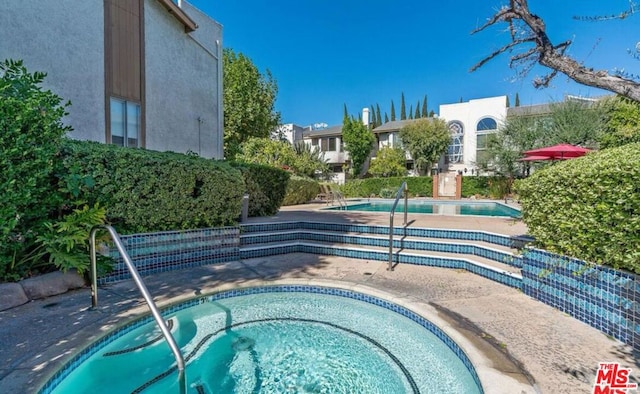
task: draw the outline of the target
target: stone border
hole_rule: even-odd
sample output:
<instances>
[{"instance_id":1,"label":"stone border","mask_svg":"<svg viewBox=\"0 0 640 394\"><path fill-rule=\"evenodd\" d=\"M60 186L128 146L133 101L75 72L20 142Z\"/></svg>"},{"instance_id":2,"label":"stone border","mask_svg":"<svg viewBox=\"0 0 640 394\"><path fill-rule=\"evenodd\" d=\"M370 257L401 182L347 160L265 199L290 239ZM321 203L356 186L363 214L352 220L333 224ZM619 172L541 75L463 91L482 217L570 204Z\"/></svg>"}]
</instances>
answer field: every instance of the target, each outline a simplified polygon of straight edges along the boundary
<instances>
[{"instance_id":1,"label":"stone border","mask_svg":"<svg viewBox=\"0 0 640 394\"><path fill-rule=\"evenodd\" d=\"M57 271L22 280L16 283L4 283L0 284L0 311L2 311L22 305L32 300L44 298L65 293L70 290L83 287L85 286L85 279L74 270L70 270L66 272Z\"/></svg>"}]
</instances>

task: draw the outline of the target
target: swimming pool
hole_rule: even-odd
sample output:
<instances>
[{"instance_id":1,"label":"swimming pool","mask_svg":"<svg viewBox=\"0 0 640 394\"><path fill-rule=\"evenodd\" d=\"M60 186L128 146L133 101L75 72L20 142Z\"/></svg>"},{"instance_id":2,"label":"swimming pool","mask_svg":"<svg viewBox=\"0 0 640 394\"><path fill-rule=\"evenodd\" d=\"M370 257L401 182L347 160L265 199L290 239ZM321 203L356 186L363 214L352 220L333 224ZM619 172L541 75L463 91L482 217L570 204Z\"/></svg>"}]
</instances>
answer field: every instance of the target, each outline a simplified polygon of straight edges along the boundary
<instances>
[{"instance_id":1,"label":"swimming pool","mask_svg":"<svg viewBox=\"0 0 640 394\"><path fill-rule=\"evenodd\" d=\"M170 323L172 331L185 356L187 391L197 393L261 393L284 392L307 393L373 392L384 393L481 393L482 389L476 372L465 353L440 329L424 318L389 301L349 290L316 286L279 285L226 291L211 296L195 299L170 308L163 314ZM145 318L105 337L68 363L40 392L47 393L83 392L108 393L177 392L177 373L172 355L150 318Z\"/></svg>"},{"instance_id":2,"label":"swimming pool","mask_svg":"<svg viewBox=\"0 0 640 394\"><path fill-rule=\"evenodd\" d=\"M409 200L407 207L408 213L435 214L445 215L484 216L519 218L521 214L519 210L497 202L471 202L420 200ZM393 200L378 200L370 202L362 203L350 204L345 207L335 207L325 208L328 210L339 210L358 211L390 212L394 202ZM402 200L397 205L395 213L403 212L404 208Z\"/></svg>"}]
</instances>

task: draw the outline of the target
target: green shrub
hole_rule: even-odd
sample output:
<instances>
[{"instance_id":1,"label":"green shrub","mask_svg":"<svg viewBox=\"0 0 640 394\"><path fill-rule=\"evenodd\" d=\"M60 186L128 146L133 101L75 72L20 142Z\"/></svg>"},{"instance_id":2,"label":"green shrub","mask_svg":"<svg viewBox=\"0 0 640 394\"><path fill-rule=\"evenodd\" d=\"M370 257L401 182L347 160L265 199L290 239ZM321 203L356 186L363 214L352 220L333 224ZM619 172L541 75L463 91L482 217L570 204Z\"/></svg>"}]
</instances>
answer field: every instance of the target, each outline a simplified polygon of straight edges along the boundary
<instances>
[{"instance_id":1,"label":"green shrub","mask_svg":"<svg viewBox=\"0 0 640 394\"><path fill-rule=\"evenodd\" d=\"M241 202L244 186L240 172L225 163L192 156L169 152L159 152L128 148L91 142L67 141L62 152L62 163L59 175L61 187L71 191L90 205L97 203L106 208L108 220L122 233L134 233L229 225L235 223L240 214Z\"/></svg>"},{"instance_id":2,"label":"green shrub","mask_svg":"<svg viewBox=\"0 0 640 394\"><path fill-rule=\"evenodd\" d=\"M384 188L380 190L379 195L381 198L385 198L389 199L391 198L395 198L397 192L398 191L390 188Z\"/></svg>"},{"instance_id":3,"label":"green shrub","mask_svg":"<svg viewBox=\"0 0 640 394\"><path fill-rule=\"evenodd\" d=\"M310 178L293 175L288 181L286 193L283 203L283 205L292 205L303 204L315 198L320 191L320 186L318 182Z\"/></svg>"},{"instance_id":4,"label":"green shrub","mask_svg":"<svg viewBox=\"0 0 640 394\"><path fill-rule=\"evenodd\" d=\"M516 182L516 187L523 209L523 219L539 246L547 250L598 264L607 265L640 273L640 215L640 144L636 143L592 153L584 157L557 163L534 173L531 177Z\"/></svg>"},{"instance_id":5,"label":"green shrub","mask_svg":"<svg viewBox=\"0 0 640 394\"><path fill-rule=\"evenodd\" d=\"M290 174L284 170L264 165L236 162L231 165L240 171L244 180L245 186L244 192L249 193L249 217L262 216L271 216L277 213L284 199Z\"/></svg>"},{"instance_id":6,"label":"green shrub","mask_svg":"<svg viewBox=\"0 0 640 394\"><path fill-rule=\"evenodd\" d=\"M428 176L424 177L399 177L377 178L372 178L351 180L340 186L340 191L347 197L363 197L380 196L383 189L394 189L393 196L404 180L407 182L408 191L410 196L421 196L432 197L432 178Z\"/></svg>"},{"instance_id":7,"label":"green shrub","mask_svg":"<svg viewBox=\"0 0 640 394\"><path fill-rule=\"evenodd\" d=\"M500 176L463 176L462 181L461 197L466 198L473 196L478 196L487 198L499 199L504 198L504 196L510 193L510 181L508 178Z\"/></svg>"},{"instance_id":8,"label":"green shrub","mask_svg":"<svg viewBox=\"0 0 640 394\"><path fill-rule=\"evenodd\" d=\"M66 113L64 108L70 104L62 104L62 99L50 91L45 91L40 87L46 74L38 72L30 74L20 61L6 60L0 64L0 275L0 279L18 279L27 274L34 267L23 263L29 261L29 254L36 246L38 235L45 230L47 223L57 215L57 209L61 202L61 196L51 187L54 164L63 137L71 128L63 125L61 119Z\"/></svg>"}]
</instances>

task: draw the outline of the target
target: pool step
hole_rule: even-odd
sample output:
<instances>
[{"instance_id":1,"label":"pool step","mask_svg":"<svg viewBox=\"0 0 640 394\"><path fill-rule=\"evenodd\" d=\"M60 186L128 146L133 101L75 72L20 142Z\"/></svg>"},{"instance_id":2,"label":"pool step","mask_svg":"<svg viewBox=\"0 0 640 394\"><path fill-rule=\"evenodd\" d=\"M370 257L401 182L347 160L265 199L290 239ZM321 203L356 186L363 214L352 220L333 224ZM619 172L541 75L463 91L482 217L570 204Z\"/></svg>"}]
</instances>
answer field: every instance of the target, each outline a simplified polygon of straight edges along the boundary
<instances>
[{"instance_id":1,"label":"pool step","mask_svg":"<svg viewBox=\"0 0 640 394\"><path fill-rule=\"evenodd\" d=\"M420 237L403 237L395 234L393 242L394 250L412 251L418 253L430 253L436 256L463 256L467 258L473 258L484 263L496 263L499 268L506 271L518 273L522 265L520 257L509 248L480 241L424 238ZM284 242L302 241L307 242L320 242L325 244L357 246L375 248L383 248L388 251L389 243L388 235L353 233L341 233L333 231L305 230L282 230L270 232L242 234L240 242L242 247L254 245L277 244Z\"/></svg>"},{"instance_id":2,"label":"pool step","mask_svg":"<svg viewBox=\"0 0 640 394\"><path fill-rule=\"evenodd\" d=\"M491 260L471 255L414 250L407 250L393 249L393 263L411 264L458 269L463 269L506 285L517 288L521 288L522 280L519 269ZM322 255L329 255L368 260L388 261L389 252L388 247L370 246L302 240L293 240L259 244L245 245L241 247L240 254L243 259L262 257L291 253L306 253Z\"/></svg>"}]
</instances>

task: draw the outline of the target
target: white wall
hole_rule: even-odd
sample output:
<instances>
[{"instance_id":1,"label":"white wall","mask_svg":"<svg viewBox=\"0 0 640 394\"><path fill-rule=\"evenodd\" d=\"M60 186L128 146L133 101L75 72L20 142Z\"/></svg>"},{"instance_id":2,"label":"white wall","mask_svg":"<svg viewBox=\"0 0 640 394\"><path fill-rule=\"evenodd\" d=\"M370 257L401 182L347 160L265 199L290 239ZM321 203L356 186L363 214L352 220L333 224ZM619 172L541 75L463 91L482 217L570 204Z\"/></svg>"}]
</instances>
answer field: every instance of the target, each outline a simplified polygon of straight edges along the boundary
<instances>
[{"instance_id":1,"label":"white wall","mask_svg":"<svg viewBox=\"0 0 640 394\"><path fill-rule=\"evenodd\" d=\"M440 105L439 110L439 117L443 119L448 123L452 121L458 121L463 124L464 131L463 162L459 164L454 164L449 166L449 171L455 171L467 169L469 175L471 168L475 169L477 125L480 120L486 117L492 118L497 121L498 126L503 123L507 113L506 100L506 96L499 96L487 98L471 100L467 102L451 104Z\"/></svg>"},{"instance_id":2,"label":"white wall","mask_svg":"<svg viewBox=\"0 0 640 394\"><path fill-rule=\"evenodd\" d=\"M190 150L204 157L222 158L223 146L222 113L218 93L221 86L218 57L222 57L222 26L183 1L183 9L200 26L191 36L184 33L184 26L170 14L156 0L150 0L145 3L146 133L146 148L154 150L170 150L184 153Z\"/></svg>"},{"instance_id":3,"label":"white wall","mask_svg":"<svg viewBox=\"0 0 640 394\"><path fill-rule=\"evenodd\" d=\"M48 73L43 86L72 104L67 110L69 114L63 121L74 128L70 136L76 138L105 142L104 51L104 6L102 1L70 0L41 1L27 0L0 0L0 62L6 59L23 60L29 72L40 71Z\"/></svg>"}]
</instances>

